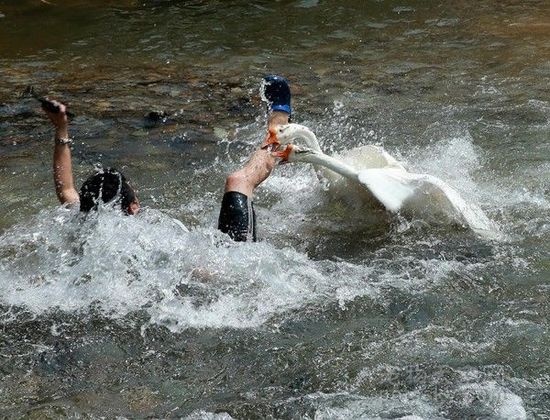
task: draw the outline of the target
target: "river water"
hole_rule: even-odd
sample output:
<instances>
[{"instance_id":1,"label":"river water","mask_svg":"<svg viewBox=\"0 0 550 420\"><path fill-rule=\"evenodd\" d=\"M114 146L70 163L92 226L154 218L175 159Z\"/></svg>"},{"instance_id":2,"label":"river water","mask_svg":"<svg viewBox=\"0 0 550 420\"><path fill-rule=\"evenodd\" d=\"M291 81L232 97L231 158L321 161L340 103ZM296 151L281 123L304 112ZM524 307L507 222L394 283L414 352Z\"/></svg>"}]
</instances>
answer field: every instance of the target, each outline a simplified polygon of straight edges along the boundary
<instances>
[{"instance_id":1,"label":"river water","mask_svg":"<svg viewBox=\"0 0 550 420\"><path fill-rule=\"evenodd\" d=\"M264 418L549 418L550 414L550 222L550 141L550 5L544 1L333 1L327 0L231 1L0 1L0 416L10 418L184 417L193 419ZM256 192L260 243L233 243L215 229L225 175L239 167L265 134L265 110L257 92L263 74L279 73L291 80L295 121L314 129L324 149L336 153L364 144L379 144L414 171L433 174L455 187L466 200L479 205L499 231L489 239L461 229L396 218L388 223L374 223L369 215L328 198L326 188L307 164L281 166ZM121 167L137 188L144 210L136 217L125 217L106 209L84 220L57 205L51 177L52 131L36 103L22 94L30 84L38 91L66 101L75 115L71 123L75 177L79 186L96 165Z\"/></svg>"}]
</instances>

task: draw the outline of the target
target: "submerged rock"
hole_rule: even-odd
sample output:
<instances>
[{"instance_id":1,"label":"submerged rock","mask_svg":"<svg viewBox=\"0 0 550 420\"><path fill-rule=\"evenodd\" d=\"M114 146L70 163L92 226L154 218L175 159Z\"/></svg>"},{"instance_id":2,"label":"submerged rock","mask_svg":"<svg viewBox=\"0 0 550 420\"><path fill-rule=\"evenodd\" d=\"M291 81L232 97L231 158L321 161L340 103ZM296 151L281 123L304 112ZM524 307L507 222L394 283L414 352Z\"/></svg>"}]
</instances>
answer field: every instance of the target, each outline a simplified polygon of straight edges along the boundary
<instances>
[{"instance_id":1,"label":"submerged rock","mask_svg":"<svg viewBox=\"0 0 550 420\"><path fill-rule=\"evenodd\" d=\"M144 117L144 124L145 128L152 128L167 122L168 118L168 113L165 111L154 110L156 111L151 111L147 114Z\"/></svg>"}]
</instances>

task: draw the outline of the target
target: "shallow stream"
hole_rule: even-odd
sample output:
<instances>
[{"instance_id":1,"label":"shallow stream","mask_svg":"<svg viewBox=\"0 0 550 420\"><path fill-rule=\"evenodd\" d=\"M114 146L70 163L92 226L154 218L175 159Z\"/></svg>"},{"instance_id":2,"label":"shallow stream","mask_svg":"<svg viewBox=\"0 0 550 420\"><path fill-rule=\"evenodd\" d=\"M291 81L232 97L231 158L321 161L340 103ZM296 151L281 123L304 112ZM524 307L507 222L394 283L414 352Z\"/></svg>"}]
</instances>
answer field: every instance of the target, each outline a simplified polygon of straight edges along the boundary
<instances>
[{"instance_id":1,"label":"shallow stream","mask_svg":"<svg viewBox=\"0 0 550 420\"><path fill-rule=\"evenodd\" d=\"M10 418L184 417L193 419L264 418L550 418L550 405L550 176L550 5L543 1L277 1L118 1L0 0L0 416ZM258 93L262 75L280 73L291 81L295 121L313 128L324 150L337 153L363 144L379 144L414 171L435 175L455 187L466 200L477 204L497 227L498 233L489 239L461 229L399 218L374 225L369 215L328 198L326 188L309 165L283 165L259 188L255 197L260 243L234 243L215 229L226 175L243 164L265 134L265 110ZM124 217L106 208L85 220L58 206L51 176L52 130L34 100L22 94L27 86L67 102L75 116L71 122L75 176L78 185L99 165L121 167L137 188L144 210L136 217Z\"/></svg>"}]
</instances>

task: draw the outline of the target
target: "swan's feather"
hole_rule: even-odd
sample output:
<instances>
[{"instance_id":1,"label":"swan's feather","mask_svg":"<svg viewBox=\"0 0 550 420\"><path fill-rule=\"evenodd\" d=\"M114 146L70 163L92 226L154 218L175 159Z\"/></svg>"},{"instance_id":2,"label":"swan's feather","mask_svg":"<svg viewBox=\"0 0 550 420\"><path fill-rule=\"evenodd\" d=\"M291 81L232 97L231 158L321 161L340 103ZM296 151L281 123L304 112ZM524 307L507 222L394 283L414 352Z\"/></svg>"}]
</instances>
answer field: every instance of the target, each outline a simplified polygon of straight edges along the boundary
<instances>
[{"instance_id":1,"label":"swan's feather","mask_svg":"<svg viewBox=\"0 0 550 420\"><path fill-rule=\"evenodd\" d=\"M357 179L390 211L395 212L399 211L423 218L430 217L436 219L444 218L460 223L477 231L487 231L493 229L492 223L479 207L465 201L456 190L440 179L431 175L410 173L402 170L386 168L361 170Z\"/></svg>"},{"instance_id":2,"label":"swan's feather","mask_svg":"<svg viewBox=\"0 0 550 420\"><path fill-rule=\"evenodd\" d=\"M399 162L385 150L381 147L372 145L365 145L342 152L339 156L344 162L358 170L374 168L386 168L405 169L401 163Z\"/></svg>"},{"instance_id":3,"label":"swan's feather","mask_svg":"<svg viewBox=\"0 0 550 420\"><path fill-rule=\"evenodd\" d=\"M415 194L416 188L410 176L411 174L399 169L374 168L360 171L358 175L358 181L362 184L385 206L387 210L395 212L399 211L405 201Z\"/></svg>"}]
</instances>

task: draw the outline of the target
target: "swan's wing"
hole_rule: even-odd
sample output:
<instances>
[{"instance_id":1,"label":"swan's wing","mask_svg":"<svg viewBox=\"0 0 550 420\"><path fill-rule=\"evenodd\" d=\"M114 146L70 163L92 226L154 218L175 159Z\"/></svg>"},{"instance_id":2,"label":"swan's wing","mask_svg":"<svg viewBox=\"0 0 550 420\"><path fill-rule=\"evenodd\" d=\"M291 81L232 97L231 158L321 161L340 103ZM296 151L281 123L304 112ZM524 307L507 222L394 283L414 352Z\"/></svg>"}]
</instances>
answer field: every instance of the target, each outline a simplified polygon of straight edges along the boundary
<instances>
[{"instance_id":1,"label":"swan's wing","mask_svg":"<svg viewBox=\"0 0 550 420\"><path fill-rule=\"evenodd\" d=\"M388 168L401 170L405 171L404 166L381 147L372 145L365 145L341 152L340 154L336 154L334 157L342 161L348 165L359 171L366 169L379 168ZM330 183L336 185L344 182L344 178L335 172L319 165L315 165L318 170L319 175ZM312 147L308 143L307 147Z\"/></svg>"},{"instance_id":2,"label":"swan's wing","mask_svg":"<svg viewBox=\"0 0 550 420\"><path fill-rule=\"evenodd\" d=\"M377 168L393 169L405 171L404 166L382 148L374 145L366 145L343 151L333 157L335 157L358 171ZM325 178L332 184L337 185L345 182L342 176L328 169L321 167L319 171L321 176ZM401 187L403 180L398 177L396 187ZM390 203L387 204L386 209ZM390 181L388 178L386 181Z\"/></svg>"},{"instance_id":3,"label":"swan's wing","mask_svg":"<svg viewBox=\"0 0 550 420\"><path fill-rule=\"evenodd\" d=\"M344 162L358 170L376 168L386 168L405 169L402 164L381 147L372 145L367 145L358 147L342 152L340 157Z\"/></svg>"},{"instance_id":4,"label":"swan's wing","mask_svg":"<svg viewBox=\"0 0 550 420\"><path fill-rule=\"evenodd\" d=\"M443 216L458 223L465 225L475 230L482 231L494 230L492 223L479 207L466 202L456 190L438 178L427 174L417 174L399 170L381 168L364 170L359 173L359 181L370 190L377 199L390 211L402 211L412 213L419 217L428 217L433 218Z\"/></svg>"},{"instance_id":5,"label":"swan's wing","mask_svg":"<svg viewBox=\"0 0 550 420\"><path fill-rule=\"evenodd\" d=\"M387 210L395 212L399 211L405 202L417 192L417 188L415 174L411 174L403 170L395 169L373 168L375 169L366 169L359 172L358 177L359 181L385 206Z\"/></svg>"},{"instance_id":6,"label":"swan's wing","mask_svg":"<svg viewBox=\"0 0 550 420\"><path fill-rule=\"evenodd\" d=\"M446 212L447 214L456 218L461 218L462 223L477 231L495 231L496 227L479 207L475 204L466 202L455 189L437 177L429 175L422 175L424 178L422 184L422 190L426 195L430 195L441 210Z\"/></svg>"}]
</instances>

